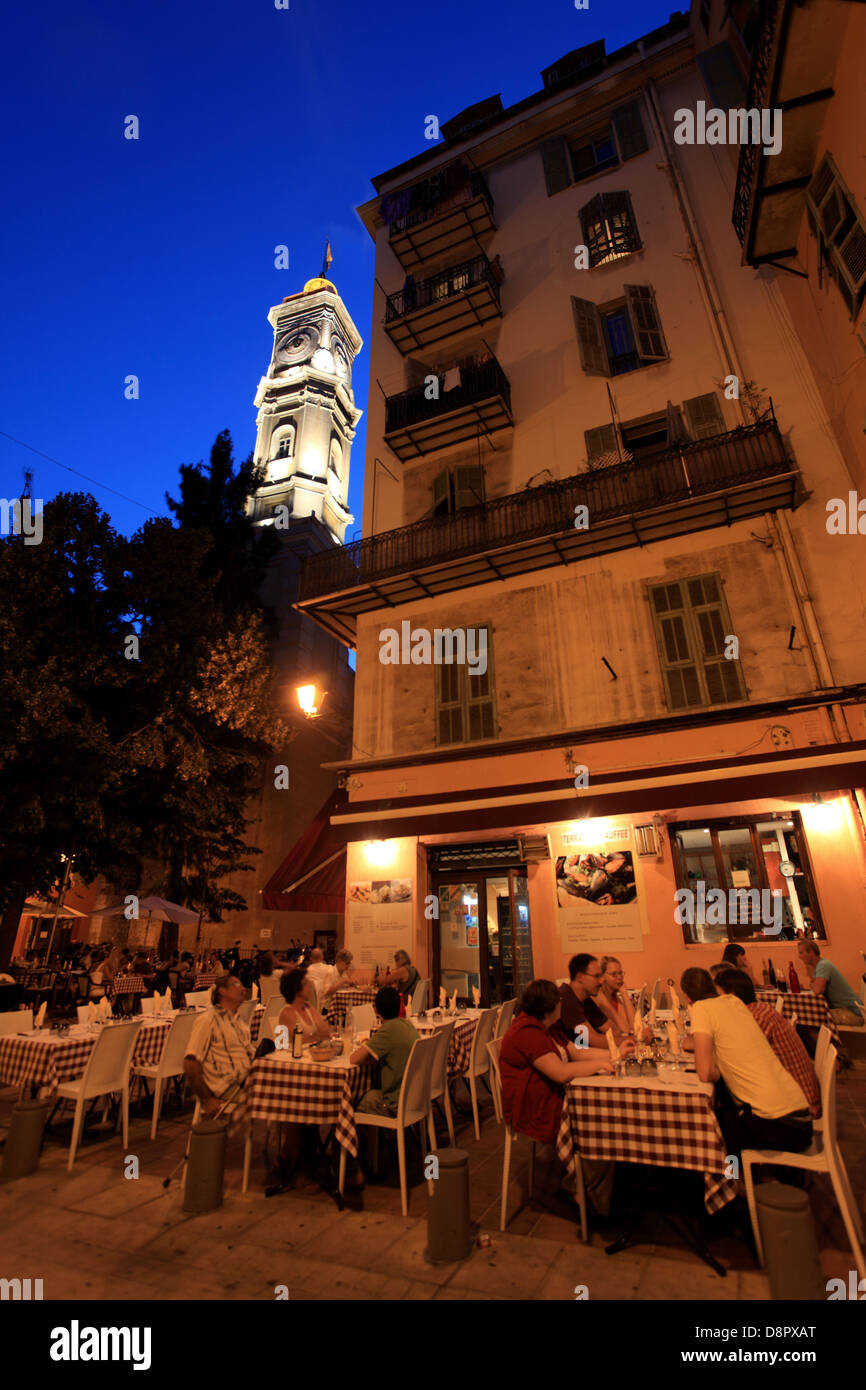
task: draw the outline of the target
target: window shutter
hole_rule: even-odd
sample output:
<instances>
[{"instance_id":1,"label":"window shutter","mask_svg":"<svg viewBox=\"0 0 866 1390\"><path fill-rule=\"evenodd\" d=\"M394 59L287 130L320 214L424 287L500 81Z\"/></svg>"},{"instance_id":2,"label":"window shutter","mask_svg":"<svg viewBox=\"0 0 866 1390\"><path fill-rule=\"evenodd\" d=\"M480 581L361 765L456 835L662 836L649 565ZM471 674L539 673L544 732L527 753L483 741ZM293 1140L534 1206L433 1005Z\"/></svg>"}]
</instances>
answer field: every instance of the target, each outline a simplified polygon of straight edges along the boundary
<instances>
[{"instance_id":1,"label":"window shutter","mask_svg":"<svg viewBox=\"0 0 866 1390\"><path fill-rule=\"evenodd\" d=\"M587 373L608 376L609 366L598 309L593 302L572 296L572 302L577 338L582 366Z\"/></svg>"},{"instance_id":2,"label":"window shutter","mask_svg":"<svg viewBox=\"0 0 866 1390\"><path fill-rule=\"evenodd\" d=\"M457 465L454 470L454 483L455 509L478 506L484 502L484 471L480 465Z\"/></svg>"},{"instance_id":3,"label":"window shutter","mask_svg":"<svg viewBox=\"0 0 866 1390\"><path fill-rule=\"evenodd\" d=\"M852 317L856 317L866 286L866 228L858 221L838 247L837 263L841 263L839 267L847 282L853 298L853 310Z\"/></svg>"},{"instance_id":4,"label":"window shutter","mask_svg":"<svg viewBox=\"0 0 866 1390\"><path fill-rule=\"evenodd\" d=\"M447 513L450 509L450 475L447 468L434 477L432 482L433 508L434 514Z\"/></svg>"},{"instance_id":5,"label":"window shutter","mask_svg":"<svg viewBox=\"0 0 866 1390\"><path fill-rule=\"evenodd\" d=\"M731 632L730 619L717 575L706 575L675 584L653 586L649 594L667 702L670 709L681 709L700 705L729 703L744 699L744 684L739 661L725 659L725 638Z\"/></svg>"},{"instance_id":6,"label":"window shutter","mask_svg":"<svg viewBox=\"0 0 866 1390\"><path fill-rule=\"evenodd\" d=\"M638 352L642 362L653 362L667 359L668 354L657 310L654 293L651 286L633 286L625 285L624 289Z\"/></svg>"},{"instance_id":7,"label":"window shutter","mask_svg":"<svg viewBox=\"0 0 866 1390\"><path fill-rule=\"evenodd\" d=\"M696 440L707 438L724 432L725 426L715 391L683 401L692 438Z\"/></svg>"},{"instance_id":8,"label":"window shutter","mask_svg":"<svg viewBox=\"0 0 866 1390\"><path fill-rule=\"evenodd\" d=\"M492 644L490 628L480 627L473 630L479 635L476 639L476 652L480 647L480 633L486 633L487 668L485 672L472 675L468 664L462 665L444 663L436 668L436 718L437 740L438 744L457 743L493 738L496 734L492 661Z\"/></svg>"},{"instance_id":9,"label":"window shutter","mask_svg":"<svg viewBox=\"0 0 866 1390\"><path fill-rule=\"evenodd\" d=\"M541 147L541 154L543 163L548 196L555 194L569 186L572 182L566 143L564 137L557 137L544 143Z\"/></svg>"},{"instance_id":10,"label":"window shutter","mask_svg":"<svg viewBox=\"0 0 866 1390\"><path fill-rule=\"evenodd\" d=\"M616 108L612 114L612 120L616 133L622 160L627 160L644 152L649 148L642 117L640 100Z\"/></svg>"},{"instance_id":11,"label":"window shutter","mask_svg":"<svg viewBox=\"0 0 866 1390\"><path fill-rule=\"evenodd\" d=\"M584 432L588 459L590 463L611 463L619 461L616 430L615 425L611 423L604 426L586 430Z\"/></svg>"},{"instance_id":12,"label":"window shutter","mask_svg":"<svg viewBox=\"0 0 866 1390\"><path fill-rule=\"evenodd\" d=\"M594 266L603 262L611 256L625 254L641 247L629 193L622 191L597 195L580 210L584 241L589 251L590 266Z\"/></svg>"},{"instance_id":13,"label":"window shutter","mask_svg":"<svg viewBox=\"0 0 866 1390\"><path fill-rule=\"evenodd\" d=\"M581 208L579 214L582 229L583 243L588 248L590 265L594 266L607 255L607 240L604 222L602 195L597 195Z\"/></svg>"}]
</instances>

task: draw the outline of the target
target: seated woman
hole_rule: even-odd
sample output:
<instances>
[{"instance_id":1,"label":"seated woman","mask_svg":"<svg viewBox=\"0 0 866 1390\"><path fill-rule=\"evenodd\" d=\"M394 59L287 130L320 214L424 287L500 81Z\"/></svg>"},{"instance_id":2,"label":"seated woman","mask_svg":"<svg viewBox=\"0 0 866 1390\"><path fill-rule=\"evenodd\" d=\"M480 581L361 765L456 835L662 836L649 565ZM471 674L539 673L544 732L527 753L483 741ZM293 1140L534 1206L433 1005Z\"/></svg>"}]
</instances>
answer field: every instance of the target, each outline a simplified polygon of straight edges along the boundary
<instances>
[{"instance_id":1,"label":"seated woman","mask_svg":"<svg viewBox=\"0 0 866 1390\"><path fill-rule=\"evenodd\" d=\"M416 987L420 980L419 973L412 963L408 953L404 950L397 950L394 956L395 966L393 970L385 972L384 978L380 982L380 986L392 986L397 989L404 1003L413 995Z\"/></svg>"},{"instance_id":2,"label":"seated woman","mask_svg":"<svg viewBox=\"0 0 866 1390\"><path fill-rule=\"evenodd\" d=\"M630 997L624 987L624 971L618 959L612 956L601 957L600 966L603 973L600 988L594 1002L613 1023L615 1037L618 1042L623 1035L632 1032L634 1024L634 1009Z\"/></svg>"},{"instance_id":3,"label":"seated woman","mask_svg":"<svg viewBox=\"0 0 866 1390\"><path fill-rule=\"evenodd\" d=\"M280 980L280 991L286 1002L278 1017L277 1026L283 1025L288 1029L290 1041L298 1025L302 1029L305 1043L318 1041L330 1037L330 1026L310 1001L311 986L304 968L296 968L282 972Z\"/></svg>"},{"instance_id":4,"label":"seated woman","mask_svg":"<svg viewBox=\"0 0 866 1390\"><path fill-rule=\"evenodd\" d=\"M552 981L540 979L530 982L523 991L519 1013L503 1036L500 1054L500 1069L503 1111L506 1122L519 1132L542 1143L555 1144L562 1116L564 1087L572 1078L612 1072L613 1067L607 1050L575 1047L564 1032L556 1031L561 1009L560 992ZM591 1164L584 1161L583 1168L588 1192L597 1211L606 1215L609 1209L613 1178L613 1164Z\"/></svg>"},{"instance_id":5,"label":"seated woman","mask_svg":"<svg viewBox=\"0 0 866 1390\"><path fill-rule=\"evenodd\" d=\"M747 975L757 989L762 983L755 978L744 947L731 941L723 951L722 961L730 968L740 970Z\"/></svg>"}]
</instances>

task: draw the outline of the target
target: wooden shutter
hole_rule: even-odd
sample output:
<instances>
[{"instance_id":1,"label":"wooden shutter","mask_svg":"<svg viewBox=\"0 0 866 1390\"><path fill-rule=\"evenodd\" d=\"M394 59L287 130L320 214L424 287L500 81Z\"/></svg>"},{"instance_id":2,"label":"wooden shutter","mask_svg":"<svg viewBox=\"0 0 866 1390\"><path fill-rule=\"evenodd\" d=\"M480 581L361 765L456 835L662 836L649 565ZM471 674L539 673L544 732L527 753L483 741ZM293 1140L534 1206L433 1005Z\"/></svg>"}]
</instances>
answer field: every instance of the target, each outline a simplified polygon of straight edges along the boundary
<instances>
[{"instance_id":1,"label":"wooden shutter","mask_svg":"<svg viewBox=\"0 0 866 1390\"><path fill-rule=\"evenodd\" d=\"M643 363L665 360L668 354L657 310L654 293L651 286L633 286L625 285L624 290L638 353Z\"/></svg>"},{"instance_id":2,"label":"wooden shutter","mask_svg":"<svg viewBox=\"0 0 866 1390\"><path fill-rule=\"evenodd\" d=\"M609 362L604 340L600 316L597 307L593 302L572 296L572 304L581 362L584 370L590 374L609 376Z\"/></svg>"},{"instance_id":3,"label":"wooden shutter","mask_svg":"<svg viewBox=\"0 0 866 1390\"><path fill-rule=\"evenodd\" d=\"M707 575L672 584L652 586L650 594L656 638L669 709L681 709L699 705L729 703L744 699L744 684L739 661L724 657L725 639L731 632L731 623L718 575Z\"/></svg>"},{"instance_id":4,"label":"wooden shutter","mask_svg":"<svg viewBox=\"0 0 866 1390\"><path fill-rule=\"evenodd\" d=\"M603 196L598 194L580 209L579 215L582 229L583 243L588 248L590 265L597 265L608 253L606 231L603 210Z\"/></svg>"},{"instance_id":5,"label":"wooden shutter","mask_svg":"<svg viewBox=\"0 0 866 1390\"><path fill-rule=\"evenodd\" d=\"M619 461L616 430L615 425L611 423L606 425L589 429L584 431L588 459L590 463L611 463Z\"/></svg>"},{"instance_id":6,"label":"wooden shutter","mask_svg":"<svg viewBox=\"0 0 866 1390\"><path fill-rule=\"evenodd\" d=\"M696 636L696 651L701 663L708 703L713 704L733 702L744 698L744 688L739 660L725 658L725 639L732 631L723 593L717 576L709 575L688 580L685 586L691 611L693 629Z\"/></svg>"},{"instance_id":7,"label":"wooden shutter","mask_svg":"<svg viewBox=\"0 0 866 1390\"><path fill-rule=\"evenodd\" d=\"M866 228L855 203L841 179L832 157L826 153L807 190L807 205L813 230L818 237L821 254L826 257L852 319L856 318L866 290Z\"/></svg>"},{"instance_id":8,"label":"wooden shutter","mask_svg":"<svg viewBox=\"0 0 866 1390\"><path fill-rule=\"evenodd\" d=\"M436 736L438 745L465 742L463 700L461 699L460 680L461 668L454 664L442 664L434 668L436 676Z\"/></svg>"},{"instance_id":9,"label":"wooden shutter","mask_svg":"<svg viewBox=\"0 0 866 1390\"><path fill-rule=\"evenodd\" d=\"M455 509L477 506L484 502L484 470L479 464L459 465L454 468L454 499Z\"/></svg>"},{"instance_id":10,"label":"wooden shutter","mask_svg":"<svg viewBox=\"0 0 866 1390\"><path fill-rule=\"evenodd\" d=\"M641 112L641 102L638 100L615 109L612 114L612 122L615 130L620 151L620 158L625 161L642 153L649 149Z\"/></svg>"},{"instance_id":11,"label":"wooden shutter","mask_svg":"<svg viewBox=\"0 0 866 1390\"><path fill-rule=\"evenodd\" d=\"M569 186L572 181L567 148L564 137L557 137L544 143L541 147L541 154L543 163L548 196L555 194Z\"/></svg>"},{"instance_id":12,"label":"wooden shutter","mask_svg":"<svg viewBox=\"0 0 866 1390\"><path fill-rule=\"evenodd\" d=\"M450 471L446 469L435 476L432 481L433 509L433 514L447 514L451 509L450 478Z\"/></svg>"},{"instance_id":13,"label":"wooden shutter","mask_svg":"<svg viewBox=\"0 0 866 1390\"><path fill-rule=\"evenodd\" d=\"M687 615L680 583L652 587L650 595L656 639L668 708L674 711L704 704L699 674L691 648Z\"/></svg>"},{"instance_id":14,"label":"wooden shutter","mask_svg":"<svg viewBox=\"0 0 866 1390\"><path fill-rule=\"evenodd\" d=\"M715 391L703 395L688 399L683 402L692 438L696 440L706 438L725 432L725 424Z\"/></svg>"},{"instance_id":15,"label":"wooden shutter","mask_svg":"<svg viewBox=\"0 0 866 1390\"><path fill-rule=\"evenodd\" d=\"M479 634L485 631L487 640L487 666L484 674L470 675L469 665L445 664L436 667L436 735L438 745L466 742L495 737L496 732L491 633L489 628L480 627L473 630ZM476 650L480 641L476 638Z\"/></svg>"}]
</instances>

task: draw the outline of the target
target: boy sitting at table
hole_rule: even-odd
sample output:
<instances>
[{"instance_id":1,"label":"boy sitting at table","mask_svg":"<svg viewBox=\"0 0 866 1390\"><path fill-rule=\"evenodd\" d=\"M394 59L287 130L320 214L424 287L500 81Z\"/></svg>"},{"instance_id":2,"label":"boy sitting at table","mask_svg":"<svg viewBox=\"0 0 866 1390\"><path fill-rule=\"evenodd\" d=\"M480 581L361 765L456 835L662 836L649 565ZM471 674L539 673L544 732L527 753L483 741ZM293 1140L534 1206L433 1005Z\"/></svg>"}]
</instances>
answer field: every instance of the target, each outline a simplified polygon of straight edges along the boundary
<instances>
[{"instance_id":1,"label":"boy sitting at table","mask_svg":"<svg viewBox=\"0 0 866 1390\"><path fill-rule=\"evenodd\" d=\"M357 1112L396 1116L402 1082L409 1056L419 1036L410 1020L400 1017L400 994L392 986L384 986L377 992L374 1008L383 1025L353 1052L349 1060L353 1066L374 1061L380 1064L380 1086L369 1089L355 1108ZM358 1170L347 1185L352 1188L361 1188L364 1184L363 1169L359 1163Z\"/></svg>"}]
</instances>

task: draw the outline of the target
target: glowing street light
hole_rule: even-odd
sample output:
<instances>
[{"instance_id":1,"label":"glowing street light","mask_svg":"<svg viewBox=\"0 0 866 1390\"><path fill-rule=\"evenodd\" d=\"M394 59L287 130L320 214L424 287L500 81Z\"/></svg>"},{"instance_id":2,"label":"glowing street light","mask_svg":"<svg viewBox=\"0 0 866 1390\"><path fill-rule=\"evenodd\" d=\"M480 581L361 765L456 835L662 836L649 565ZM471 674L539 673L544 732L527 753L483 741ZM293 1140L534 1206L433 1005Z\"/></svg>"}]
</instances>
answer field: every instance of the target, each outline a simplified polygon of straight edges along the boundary
<instances>
[{"instance_id":1,"label":"glowing street light","mask_svg":"<svg viewBox=\"0 0 866 1390\"><path fill-rule=\"evenodd\" d=\"M327 692L319 689L314 683L296 687L296 694L300 708L307 718L315 718L319 713Z\"/></svg>"}]
</instances>

